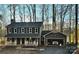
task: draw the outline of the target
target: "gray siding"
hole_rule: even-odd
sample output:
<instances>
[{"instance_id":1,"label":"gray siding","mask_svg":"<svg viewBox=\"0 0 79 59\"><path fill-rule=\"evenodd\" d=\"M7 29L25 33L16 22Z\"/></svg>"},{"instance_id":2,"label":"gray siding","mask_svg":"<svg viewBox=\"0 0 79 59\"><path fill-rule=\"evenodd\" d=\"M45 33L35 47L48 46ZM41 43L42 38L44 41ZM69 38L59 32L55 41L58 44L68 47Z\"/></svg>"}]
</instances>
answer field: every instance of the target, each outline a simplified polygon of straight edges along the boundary
<instances>
[{"instance_id":1,"label":"gray siding","mask_svg":"<svg viewBox=\"0 0 79 59\"><path fill-rule=\"evenodd\" d=\"M16 27L18 28L14 27L12 29L10 26L9 30L7 27L7 35L9 32L11 28L11 35L12 34L14 34L14 28L18 29L17 30L17 34L21 34L21 27ZM38 34L41 34L42 28L41 30L41 26L40 28L38 27L32 27L32 33L35 34L35 28L38 28ZM24 28L25 35L26 34L30 34L29 31L29 26L28 28ZM22 28L23 28L23 27L22 26ZM31 27L30 26L30 28L31 28Z\"/></svg>"},{"instance_id":2,"label":"gray siding","mask_svg":"<svg viewBox=\"0 0 79 59\"><path fill-rule=\"evenodd\" d=\"M42 27L41 29L42 23L43 22L36 22L24 23L26 22L22 23L23 22L19 23L15 22L15 23L10 24L7 26L7 33L6 37L20 37L18 36L23 37L41 37ZM17 32L18 33L14 34L14 28L18 29L17 30ZM24 33L21 33L21 28L24 28ZM29 33L29 28L32 28L32 33ZM35 33L35 28L38 28L38 33ZM12 29L11 30L11 33L9 33L10 30L8 28ZM21 36L21 34L22 34L22 35Z\"/></svg>"}]
</instances>

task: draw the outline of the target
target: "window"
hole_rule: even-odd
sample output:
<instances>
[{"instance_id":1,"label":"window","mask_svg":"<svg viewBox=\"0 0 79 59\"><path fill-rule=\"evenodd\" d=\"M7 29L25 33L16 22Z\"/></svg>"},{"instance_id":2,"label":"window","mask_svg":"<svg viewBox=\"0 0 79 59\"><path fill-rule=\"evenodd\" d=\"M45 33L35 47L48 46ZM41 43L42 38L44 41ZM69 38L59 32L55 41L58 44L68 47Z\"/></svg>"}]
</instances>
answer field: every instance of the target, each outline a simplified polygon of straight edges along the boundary
<instances>
[{"instance_id":1,"label":"window","mask_svg":"<svg viewBox=\"0 0 79 59\"><path fill-rule=\"evenodd\" d=\"M32 33L32 28L29 28L29 33Z\"/></svg>"},{"instance_id":2,"label":"window","mask_svg":"<svg viewBox=\"0 0 79 59\"><path fill-rule=\"evenodd\" d=\"M21 28L21 33L25 33L25 29L23 28Z\"/></svg>"},{"instance_id":3,"label":"window","mask_svg":"<svg viewBox=\"0 0 79 59\"><path fill-rule=\"evenodd\" d=\"M37 35L38 31L38 28L35 28L35 32Z\"/></svg>"},{"instance_id":4,"label":"window","mask_svg":"<svg viewBox=\"0 0 79 59\"><path fill-rule=\"evenodd\" d=\"M15 27L14 29L14 33L16 34L17 33L17 29Z\"/></svg>"},{"instance_id":5,"label":"window","mask_svg":"<svg viewBox=\"0 0 79 59\"><path fill-rule=\"evenodd\" d=\"M8 31L9 34L11 34L11 28L9 28Z\"/></svg>"}]
</instances>

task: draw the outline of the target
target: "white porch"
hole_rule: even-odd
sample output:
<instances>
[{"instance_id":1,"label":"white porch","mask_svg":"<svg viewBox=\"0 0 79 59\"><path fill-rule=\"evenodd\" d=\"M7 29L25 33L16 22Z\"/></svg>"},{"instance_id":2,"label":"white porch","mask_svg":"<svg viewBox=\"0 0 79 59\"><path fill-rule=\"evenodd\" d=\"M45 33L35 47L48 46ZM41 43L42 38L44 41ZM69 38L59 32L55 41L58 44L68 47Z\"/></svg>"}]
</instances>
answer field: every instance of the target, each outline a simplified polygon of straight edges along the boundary
<instances>
[{"instance_id":1,"label":"white porch","mask_svg":"<svg viewBox=\"0 0 79 59\"><path fill-rule=\"evenodd\" d=\"M35 38L33 41L31 38L31 40L27 38L18 38L20 39L15 38L7 38L6 46L7 45L8 45L12 46L10 45L15 46L19 45L30 46L38 46L38 42L39 38ZM13 39L13 41L11 40Z\"/></svg>"}]
</instances>

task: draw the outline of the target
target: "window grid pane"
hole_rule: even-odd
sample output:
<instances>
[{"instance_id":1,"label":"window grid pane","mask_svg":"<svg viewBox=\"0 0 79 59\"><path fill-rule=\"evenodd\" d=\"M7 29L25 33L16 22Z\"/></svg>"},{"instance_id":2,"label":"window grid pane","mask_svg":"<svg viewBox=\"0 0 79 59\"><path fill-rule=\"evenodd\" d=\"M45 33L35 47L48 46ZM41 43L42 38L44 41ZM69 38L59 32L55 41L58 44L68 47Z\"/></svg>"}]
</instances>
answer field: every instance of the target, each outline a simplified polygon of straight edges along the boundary
<instances>
[{"instance_id":1,"label":"window grid pane","mask_svg":"<svg viewBox=\"0 0 79 59\"><path fill-rule=\"evenodd\" d=\"M35 33L38 33L38 28L35 28Z\"/></svg>"},{"instance_id":2,"label":"window grid pane","mask_svg":"<svg viewBox=\"0 0 79 59\"><path fill-rule=\"evenodd\" d=\"M25 33L25 32L24 28L21 28L21 33Z\"/></svg>"},{"instance_id":3,"label":"window grid pane","mask_svg":"<svg viewBox=\"0 0 79 59\"><path fill-rule=\"evenodd\" d=\"M17 33L17 29L15 27L14 29L14 33Z\"/></svg>"},{"instance_id":4,"label":"window grid pane","mask_svg":"<svg viewBox=\"0 0 79 59\"><path fill-rule=\"evenodd\" d=\"M32 33L32 28L29 28L29 33Z\"/></svg>"}]
</instances>

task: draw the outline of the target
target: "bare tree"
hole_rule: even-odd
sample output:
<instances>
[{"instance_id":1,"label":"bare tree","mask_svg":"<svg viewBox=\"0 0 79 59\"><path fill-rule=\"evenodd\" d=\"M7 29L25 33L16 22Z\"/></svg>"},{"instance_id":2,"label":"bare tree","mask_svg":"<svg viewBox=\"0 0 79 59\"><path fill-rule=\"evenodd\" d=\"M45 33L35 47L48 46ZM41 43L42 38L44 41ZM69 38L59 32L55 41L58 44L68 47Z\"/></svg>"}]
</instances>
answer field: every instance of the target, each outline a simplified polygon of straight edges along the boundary
<instances>
[{"instance_id":1,"label":"bare tree","mask_svg":"<svg viewBox=\"0 0 79 59\"><path fill-rule=\"evenodd\" d=\"M42 7L42 22L44 22L44 18L45 8L45 4L43 4Z\"/></svg>"},{"instance_id":2,"label":"bare tree","mask_svg":"<svg viewBox=\"0 0 79 59\"><path fill-rule=\"evenodd\" d=\"M46 26L48 31L49 29L50 31L49 26L49 5L46 5L45 10L45 16L47 24L47 26Z\"/></svg>"},{"instance_id":3,"label":"bare tree","mask_svg":"<svg viewBox=\"0 0 79 59\"><path fill-rule=\"evenodd\" d=\"M19 16L21 20L22 23L23 21L23 16L20 4L18 7L19 12Z\"/></svg>"},{"instance_id":4,"label":"bare tree","mask_svg":"<svg viewBox=\"0 0 79 59\"><path fill-rule=\"evenodd\" d=\"M61 5L60 17L61 18L60 25L61 23L60 30L62 33L63 31L64 19L68 10L69 5L63 6L65 5Z\"/></svg>"},{"instance_id":5,"label":"bare tree","mask_svg":"<svg viewBox=\"0 0 79 59\"><path fill-rule=\"evenodd\" d=\"M8 6L10 13L10 19L12 19L12 5L11 4L9 5Z\"/></svg>"},{"instance_id":6,"label":"bare tree","mask_svg":"<svg viewBox=\"0 0 79 59\"><path fill-rule=\"evenodd\" d=\"M30 21L31 22L32 22L32 18L31 15L32 17L31 12L31 7L30 6L32 5L26 5L27 8L29 13Z\"/></svg>"},{"instance_id":7,"label":"bare tree","mask_svg":"<svg viewBox=\"0 0 79 59\"><path fill-rule=\"evenodd\" d=\"M15 21L15 13L16 9L15 11L16 5L14 4L12 5L13 9L13 18Z\"/></svg>"},{"instance_id":8,"label":"bare tree","mask_svg":"<svg viewBox=\"0 0 79 59\"><path fill-rule=\"evenodd\" d=\"M25 5L23 5L23 11L24 21L25 23L25 12L26 8L25 10Z\"/></svg>"},{"instance_id":9,"label":"bare tree","mask_svg":"<svg viewBox=\"0 0 79 59\"><path fill-rule=\"evenodd\" d=\"M41 10L42 16L41 14L42 18L42 22L44 22L45 20L45 22L44 26L45 30L50 30L49 27L49 4L45 5L43 3L42 8L42 12Z\"/></svg>"},{"instance_id":10,"label":"bare tree","mask_svg":"<svg viewBox=\"0 0 79 59\"><path fill-rule=\"evenodd\" d=\"M19 15L22 23L24 19L24 23L26 19L26 9L28 11L27 15L28 13L30 20L31 23L32 21L32 14L31 10L33 10L33 6L29 4L30 5L26 4L27 5L18 5Z\"/></svg>"},{"instance_id":11,"label":"bare tree","mask_svg":"<svg viewBox=\"0 0 79 59\"><path fill-rule=\"evenodd\" d=\"M11 4L9 5L8 6L8 7L10 11L10 19L14 19L15 22L15 18L16 6L15 4Z\"/></svg>"},{"instance_id":12,"label":"bare tree","mask_svg":"<svg viewBox=\"0 0 79 59\"><path fill-rule=\"evenodd\" d=\"M3 21L3 17L4 16L0 15L0 21Z\"/></svg>"},{"instance_id":13,"label":"bare tree","mask_svg":"<svg viewBox=\"0 0 79 59\"><path fill-rule=\"evenodd\" d=\"M72 3L69 7L69 35L70 33L69 38L70 41L69 41L71 44L71 24L72 14L71 16L72 10Z\"/></svg>"},{"instance_id":14,"label":"bare tree","mask_svg":"<svg viewBox=\"0 0 79 59\"><path fill-rule=\"evenodd\" d=\"M33 17L33 22L36 22L36 5L34 4L32 5L31 5Z\"/></svg>"},{"instance_id":15,"label":"bare tree","mask_svg":"<svg viewBox=\"0 0 79 59\"><path fill-rule=\"evenodd\" d=\"M0 38L2 35L2 23L3 19L2 21L2 15L0 15Z\"/></svg>"}]
</instances>

